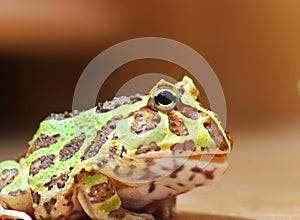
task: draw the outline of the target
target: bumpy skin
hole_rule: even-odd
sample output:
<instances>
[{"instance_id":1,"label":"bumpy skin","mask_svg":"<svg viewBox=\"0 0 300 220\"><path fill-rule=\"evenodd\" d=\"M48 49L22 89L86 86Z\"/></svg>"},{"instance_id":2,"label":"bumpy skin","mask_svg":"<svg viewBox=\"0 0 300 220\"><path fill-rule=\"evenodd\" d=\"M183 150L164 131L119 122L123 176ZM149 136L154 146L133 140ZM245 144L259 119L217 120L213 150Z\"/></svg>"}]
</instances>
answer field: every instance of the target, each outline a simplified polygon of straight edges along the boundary
<instances>
[{"instance_id":1,"label":"bumpy skin","mask_svg":"<svg viewBox=\"0 0 300 220\"><path fill-rule=\"evenodd\" d=\"M129 97L115 98L87 111L61 114L53 114L41 123L38 130L31 141L25 154L19 161L5 161L0 164L0 217L11 219L77 219L86 214L93 219L141 219L168 218L173 215L173 210L176 196L210 182L225 172L227 168L227 154L231 151L232 141L229 135L225 132L215 114L201 106L197 100L198 92L190 78L184 77L182 81L174 85L162 80L145 96L138 95ZM169 91L166 100L162 91Z\"/></svg>"}]
</instances>

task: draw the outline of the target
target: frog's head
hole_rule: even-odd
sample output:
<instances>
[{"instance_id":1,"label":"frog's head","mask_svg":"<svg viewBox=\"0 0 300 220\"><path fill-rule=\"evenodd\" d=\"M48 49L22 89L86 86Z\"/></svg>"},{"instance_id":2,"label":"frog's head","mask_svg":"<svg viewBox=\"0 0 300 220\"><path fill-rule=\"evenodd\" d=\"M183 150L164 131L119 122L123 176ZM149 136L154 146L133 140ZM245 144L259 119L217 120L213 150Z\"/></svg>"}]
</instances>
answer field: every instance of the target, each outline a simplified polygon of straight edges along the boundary
<instances>
[{"instance_id":1,"label":"frog's head","mask_svg":"<svg viewBox=\"0 0 300 220\"><path fill-rule=\"evenodd\" d=\"M230 152L232 145L232 140L229 135L223 128L215 113L203 107L198 100L199 92L193 83L191 79L185 76L180 82L174 84L161 80L151 89L148 95L140 96L138 101L130 105L125 105L115 110L114 115L122 113L123 117L116 125L114 144L119 147L122 146L126 151L126 157L131 158L140 158L178 156L191 156L207 154L220 155L225 155Z\"/></svg>"},{"instance_id":2,"label":"frog's head","mask_svg":"<svg viewBox=\"0 0 300 220\"><path fill-rule=\"evenodd\" d=\"M108 148L111 149L113 155L111 158L118 159L113 163L109 163L107 170L113 177L116 173L121 174L121 168L124 168L122 181L128 180L132 180L127 174L132 173L131 168L133 164L136 165L155 161L156 167L155 169L152 163L151 168L156 170L155 172L163 173L162 167L166 168L166 164L170 164L169 168L174 170L180 166L174 159L180 158L181 164L187 161L199 161L199 159L205 160L207 164L212 164L217 161L218 166L227 164L227 155L230 151L232 147L232 140L229 135L223 128L215 113L203 107L198 100L199 92L193 83L191 79L185 76L181 81L173 84L161 79L150 91L148 95L116 98L112 101L100 104L100 112L108 111L101 115L108 120L115 119L113 131L111 134ZM148 170L148 165L141 165L141 170ZM149 175L140 171L139 176ZM162 162L163 166L159 166L158 159ZM110 172L118 167L118 172ZM128 165L124 165L124 161L129 161ZM162 175L169 175L166 173Z\"/></svg>"}]
</instances>

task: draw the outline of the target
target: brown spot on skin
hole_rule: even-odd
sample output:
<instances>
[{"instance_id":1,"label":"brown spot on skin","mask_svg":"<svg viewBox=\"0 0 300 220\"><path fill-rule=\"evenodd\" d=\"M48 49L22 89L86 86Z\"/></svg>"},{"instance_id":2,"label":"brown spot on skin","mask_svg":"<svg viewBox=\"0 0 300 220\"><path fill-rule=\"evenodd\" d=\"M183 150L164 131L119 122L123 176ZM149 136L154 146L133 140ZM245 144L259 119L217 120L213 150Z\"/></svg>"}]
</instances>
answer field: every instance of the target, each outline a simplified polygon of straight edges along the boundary
<instances>
[{"instance_id":1,"label":"brown spot on skin","mask_svg":"<svg viewBox=\"0 0 300 220\"><path fill-rule=\"evenodd\" d=\"M107 183L103 183L92 186L88 195L89 195L91 203L100 203L105 201L111 197L115 194L115 191L112 185L108 181Z\"/></svg>"},{"instance_id":2,"label":"brown spot on skin","mask_svg":"<svg viewBox=\"0 0 300 220\"><path fill-rule=\"evenodd\" d=\"M198 173L202 173L202 169L196 166L192 168L191 167L191 172Z\"/></svg>"},{"instance_id":3,"label":"brown spot on skin","mask_svg":"<svg viewBox=\"0 0 300 220\"><path fill-rule=\"evenodd\" d=\"M126 210L125 210L121 208L120 209L112 211L111 213L110 211L109 218L114 219L121 219L125 218L126 214Z\"/></svg>"},{"instance_id":4,"label":"brown spot on skin","mask_svg":"<svg viewBox=\"0 0 300 220\"><path fill-rule=\"evenodd\" d=\"M14 168L15 169L5 169L1 172L0 177L0 191L2 191L2 189L11 183L12 183L15 178L18 174L19 172L18 170Z\"/></svg>"},{"instance_id":5,"label":"brown spot on skin","mask_svg":"<svg viewBox=\"0 0 300 220\"><path fill-rule=\"evenodd\" d=\"M49 190L50 190L55 186L60 189L65 187L65 183L67 182L69 178L68 174L63 174L59 176L57 176L55 175L51 177L51 181L48 182L44 184L45 187Z\"/></svg>"},{"instance_id":6,"label":"brown spot on skin","mask_svg":"<svg viewBox=\"0 0 300 220\"><path fill-rule=\"evenodd\" d=\"M193 141L194 140L188 140L183 143L179 143L171 146L170 149L173 153L173 155L177 154L181 154L187 151L195 151L196 149L196 147Z\"/></svg>"},{"instance_id":7,"label":"brown spot on skin","mask_svg":"<svg viewBox=\"0 0 300 220\"><path fill-rule=\"evenodd\" d=\"M114 173L118 176L121 174L119 172L120 166L118 165L117 164L113 170Z\"/></svg>"},{"instance_id":8,"label":"brown spot on skin","mask_svg":"<svg viewBox=\"0 0 300 220\"><path fill-rule=\"evenodd\" d=\"M157 179L161 177L161 175L157 174L157 173L150 170L149 167L155 164L155 162L154 162L150 163L150 165L148 164L146 165L148 166L142 169L144 171L144 175L139 178L141 180L152 180Z\"/></svg>"},{"instance_id":9,"label":"brown spot on skin","mask_svg":"<svg viewBox=\"0 0 300 220\"><path fill-rule=\"evenodd\" d=\"M154 141L152 142L146 147L142 146L144 145L139 145L135 153L137 155L143 154L146 153L153 151L159 151L162 149L158 146L157 145Z\"/></svg>"},{"instance_id":10,"label":"brown spot on skin","mask_svg":"<svg viewBox=\"0 0 300 220\"><path fill-rule=\"evenodd\" d=\"M80 114L82 112L78 110L74 110L73 112L67 112L67 111L63 113L52 113L44 120L63 120L74 117Z\"/></svg>"},{"instance_id":11,"label":"brown spot on skin","mask_svg":"<svg viewBox=\"0 0 300 220\"><path fill-rule=\"evenodd\" d=\"M97 166L100 168L105 166L108 162L106 159L103 159L103 160L97 163Z\"/></svg>"},{"instance_id":12,"label":"brown spot on skin","mask_svg":"<svg viewBox=\"0 0 300 220\"><path fill-rule=\"evenodd\" d=\"M34 194L32 191L32 195L33 203L34 203L38 205L40 204L40 199L41 197L39 193L38 192L34 192Z\"/></svg>"},{"instance_id":13,"label":"brown spot on skin","mask_svg":"<svg viewBox=\"0 0 300 220\"><path fill-rule=\"evenodd\" d=\"M41 134L34 142L29 148L26 155L28 155L27 156L31 154L37 150L43 148L48 148L52 145L56 143L60 135L59 134L53 135L55 136L50 136L43 134Z\"/></svg>"},{"instance_id":14,"label":"brown spot on skin","mask_svg":"<svg viewBox=\"0 0 300 220\"><path fill-rule=\"evenodd\" d=\"M18 190L11 192L8 193L9 196L14 196L14 197L24 194L22 195L26 194L26 192L19 189Z\"/></svg>"},{"instance_id":15,"label":"brown spot on skin","mask_svg":"<svg viewBox=\"0 0 300 220\"><path fill-rule=\"evenodd\" d=\"M185 136L189 135L189 133L182 119L176 115L170 112L169 114L168 112L169 127L170 131L178 136Z\"/></svg>"},{"instance_id":16,"label":"brown spot on skin","mask_svg":"<svg viewBox=\"0 0 300 220\"><path fill-rule=\"evenodd\" d=\"M117 151L118 150L116 146L112 147L110 147L109 150L109 157L110 159L114 159Z\"/></svg>"},{"instance_id":17,"label":"brown spot on skin","mask_svg":"<svg viewBox=\"0 0 300 220\"><path fill-rule=\"evenodd\" d=\"M191 167L191 172L197 173L201 173L208 179L213 179L214 177L214 173L216 169L215 169L211 171L207 170L203 170L200 168L196 166L192 168Z\"/></svg>"},{"instance_id":18,"label":"brown spot on skin","mask_svg":"<svg viewBox=\"0 0 300 220\"><path fill-rule=\"evenodd\" d=\"M162 177L161 175L157 174L156 173L149 170L149 168L144 168L146 169L143 169L145 173L143 176L139 177L139 180L149 180L158 179Z\"/></svg>"},{"instance_id":19,"label":"brown spot on skin","mask_svg":"<svg viewBox=\"0 0 300 220\"><path fill-rule=\"evenodd\" d=\"M216 144L216 145L221 151L225 151L228 150L229 147L221 131L218 127L214 120L210 119L205 123L204 122L204 127L206 128L209 133L211 138L213 139ZM227 131L226 133L227 137L231 143L232 145L232 139L228 133Z\"/></svg>"},{"instance_id":20,"label":"brown spot on skin","mask_svg":"<svg viewBox=\"0 0 300 220\"><path fill-rule=\"evenodd\" d=\"M61 161L65 161L71 158L75 153L79 151L79 150L82 146L86 138L87 137L83 134L80 134L80 135L74 138L61 149L59 153L59 160Z\"/></svg>"},{"instance_id":21,"label":"brown spot on skin","mask_svg":"<svg viewBox=\"0 0 300 220\"><path fill-rule=\"evenodd\" d=\"M161 118L157 112L146 107L145 107L131 113L130 116L134 116L134 120L132 125L131 126L131 131L136 134L141 134L147 132L147 131L155 129L158 123L160 122Z\"/></svg>"},{"instance_id":22,"label":"brown spot on skin","mask_svg":"<svg viewBox=\"0 0 300 220\"><path fill-rule=\"evenodd\" d=\"M194 174L189 177L189 181L190 181L194 180L195 176Z\"/></svg>"},{"instance_id":23,"label":"brown spot on skin","mask_svg":"<svg viewBox=\"0 0 300 220\"><path fill-rule=\"evenodd\" d=\"M177 178L177 174L183 170L184 169L184 165L181 166L173 172L170 174L170 178Z\"/></svg>"},{"instance_id":24,"label":"brown spot on skin","mask_svg":"<svg viewBox=\"0 0 300 220\"><path fill-rule=\"evenodd\" d=\"M152 193L155 189L155 182L151 182L148 190L148 193Z\"/></svg>"},{"instance_id":25,"label":"brown spot on skin","mask_svg":"<svg viewBox=\"0 0 300 220\"><path fill-rule=\"evenodd\" d=\"M73 206L73 202L72 199L73 193L69 193L71 194L67 194L65 197L66 201L67 199L67 204L65 205L69 206Z\"/></svg>"},{"instance_id":26,"label":"brown spot on skin","mask_svg":"<svg viewBox=\"0 0 300 220\"><path fill-rule=\"evenodd\" d=\"M181 187L185 187L185 185L181 183L177 183L177 185Z\"/></svg>"},{"instance_id":27,"label":"brown spot on skin","mask_svg":"<svg viewBox=\"0 0 300 220\"><path fill-rule=\"evenodd\" d=\"M77 173L74 177L74 181L77 185L79 183L80 179L79 180L79 175Z\"/></svg>"},{"instance_id":28,"label":"brown spot on skin","mask_svg":"<svg viewBox=\"0 0 300 220\"><path fill-rule=\"evenodd\" d=\"M101 148L106 142L108 139L108 135L115 129L116 125L116 123L123 117L121 116L115 116L110 120L99 130L97 132L96 136L90 145L86 149L83 156L81 157L82 161L90 158L96 156L99 152Z\"/></svg>"},{"instance_id":29,"label":"brown spot on skin","mask_svg":"<svg viewBox=\"0 0 300 220\"><path fill-rule=\"evenodd\" d=\"M200 187L204 185L205 184L201 183L199 184L195 184L195 187Z\"/></svg>"},{"instance_id":30,"label":"brown spot on skin","mask_svg":"<svg viewBox=\"0 0 300 220\"><path fill-rule=\"evenodd\" d=\"M121 106L126 105L134 104L135 103L142 100L140 97L141 95L139 94L137 94L135 95L127 97L125 96L118 97L114 97L113 100L109 101L105 101L104 103L99 103L97 107L98 107L97 110L99 112L107 112L115 109Z\"/></svg>"},{"instance_id":31,"label":"brown spot on skin","mask_svg":"<svg viewBox=\"0 0 300 220\"><path fill-rule=\"evenodd\" d=\"M43 205L48 215L49 215L52 209L52 208L55 204L57 200L55 198L51 198L51 200L47 202L46 201Z\"/></svg>"},{"instance_id":32,"label":"brown spot on skin","mask_svg":"<svg viewBox=\"0 0 300 220\"><path fill-rule=\"evenodd\" d=\"M199 119L200 115L201 115L199 111L195 108L191 106L187 105L183 103L179 103L177 107L178 111L179 111L186 117L190 119L195 120Z\"/></svg>"},{"instance_id":33,"label":"brown spot on skin","mask_svg":"<svg viewBox=\"0 0 300 220\"><path fill-rule=\"evenodd\" d=\"M133 169L138 168L134 165L133 164L129 165L130 170L131 169Z\"/></svg>"},{"instance_id":34,"label":"brown spot on skin","mask_svg":"<svg viewBox=\"0 0 300 220\"><path fill-rule=\"evenodd\" d=\"M116 140L120 138L115 134L114 134L112 138L112 140Z\"/></svg>"},{"instance_id":35,"label":"brown spot on skin","mask_svg":"<svg viewBox=\"0 0 300 220\"><path fill-rule=\"evenodd\" d=\"M120 153L120 158L123 158L123 154L127 154L127 151L125 147L123 145Z\"/></svg>"},{"instance_id":36,"label":"brown spot on skin","mask_svg":"<svg viewBox=\"0 0 300 220\"><path fill-rule=\"evenodd\" d=\"M179 89L178 87L178 91L180 92L180 95L183 95L185 92L184 86L182 84Z\"/></svg>"},{"instance_id":37,"label":"brown spot on skin","mask_svg":"<svg viewBox=\"0 0 300 220\"><path fill-rule=\"evenodd\" d=\"M209 149L206 145L206 147L201 147L201 151L204 152L205 151L209 153Z\"/></svg>"},{"instance_id":38,"label":"brown spot on skin","mask_svg":"<svg viewBox=\"0 0 300 220\"><path fill-rule=\"evenodd\" d=\"M147 158L143 161L148 165L146 166L152 166L156 164L154 158Z\"/></svg>"},{"instance_id":39,"label":"brown spot on skin","mask_svg":"<svg viewBox=\"0 0 300 220\"><path fill-rule=\"evenodd\" d=\"M40 172L40 170L43 170L49 167L53 164L54 164L55 155L51 154L52 155L45 155L40 157L33 161L30 167L29 174L34 176Z\"/></svg>"}]
</instances>

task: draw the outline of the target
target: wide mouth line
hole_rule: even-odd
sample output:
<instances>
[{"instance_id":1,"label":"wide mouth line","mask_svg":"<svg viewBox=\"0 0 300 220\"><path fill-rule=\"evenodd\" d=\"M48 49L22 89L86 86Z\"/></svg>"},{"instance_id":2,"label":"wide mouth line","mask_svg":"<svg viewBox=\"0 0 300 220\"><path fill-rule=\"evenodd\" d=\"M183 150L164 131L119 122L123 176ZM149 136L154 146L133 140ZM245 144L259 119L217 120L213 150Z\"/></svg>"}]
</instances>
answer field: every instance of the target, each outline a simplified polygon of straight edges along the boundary
<instances>
[{"instance_id":1,"label":"wide mouth line","mask_svg":"<svg viewBox=\"0 0 300 220\"><path fill-rule=\"evenodd\" d=\"M168 159L178 159L197 160L201 160L205 161L210 160L216 160L223 161L227 160L228 156L227 152L223 154L204 154L186 155L182 155L164 156L158 156L154 155L150 156L136 157L135 157L131 159L138 160L149 160L149 161L153 160Z\"/></svg>"}]
</instances>

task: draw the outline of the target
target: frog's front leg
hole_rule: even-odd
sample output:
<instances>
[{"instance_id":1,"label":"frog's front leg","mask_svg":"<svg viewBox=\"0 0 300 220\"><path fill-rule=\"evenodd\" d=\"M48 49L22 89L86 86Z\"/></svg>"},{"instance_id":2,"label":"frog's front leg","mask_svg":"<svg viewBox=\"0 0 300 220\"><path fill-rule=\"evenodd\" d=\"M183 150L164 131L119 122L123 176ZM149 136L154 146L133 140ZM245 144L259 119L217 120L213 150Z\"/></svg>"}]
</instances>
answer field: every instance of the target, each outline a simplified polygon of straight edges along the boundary
<instances>
[{"instance_id":1,"label":"frog's front leg","mask_svg":"<svg viewBox=\"0 0 300 220\"><path fill-rule=\"evenodd\" d=\"M133 213L126 210L122 208L120 199L118 195L115 187L113 183L105 176L99 173L92 173L84 172L80 177L78 191L78 200L83 209L90 218L95 219L111 219L134 220L139 220L154 219L152 215L147 214Z\"/></svg>"},{"instance_id":2,"label":"frog's front leg","mask_svg":"<svg viewBox=\"0 0 300 220\"><path fill-rule=\"evenodd\" d=\"M17 211L13 210L10 210L4 209L1 205L0 203L0 218L3 219L19 219L28 220L32 220L31 217L24 212Z\"/></svg>"}]
</instances>

